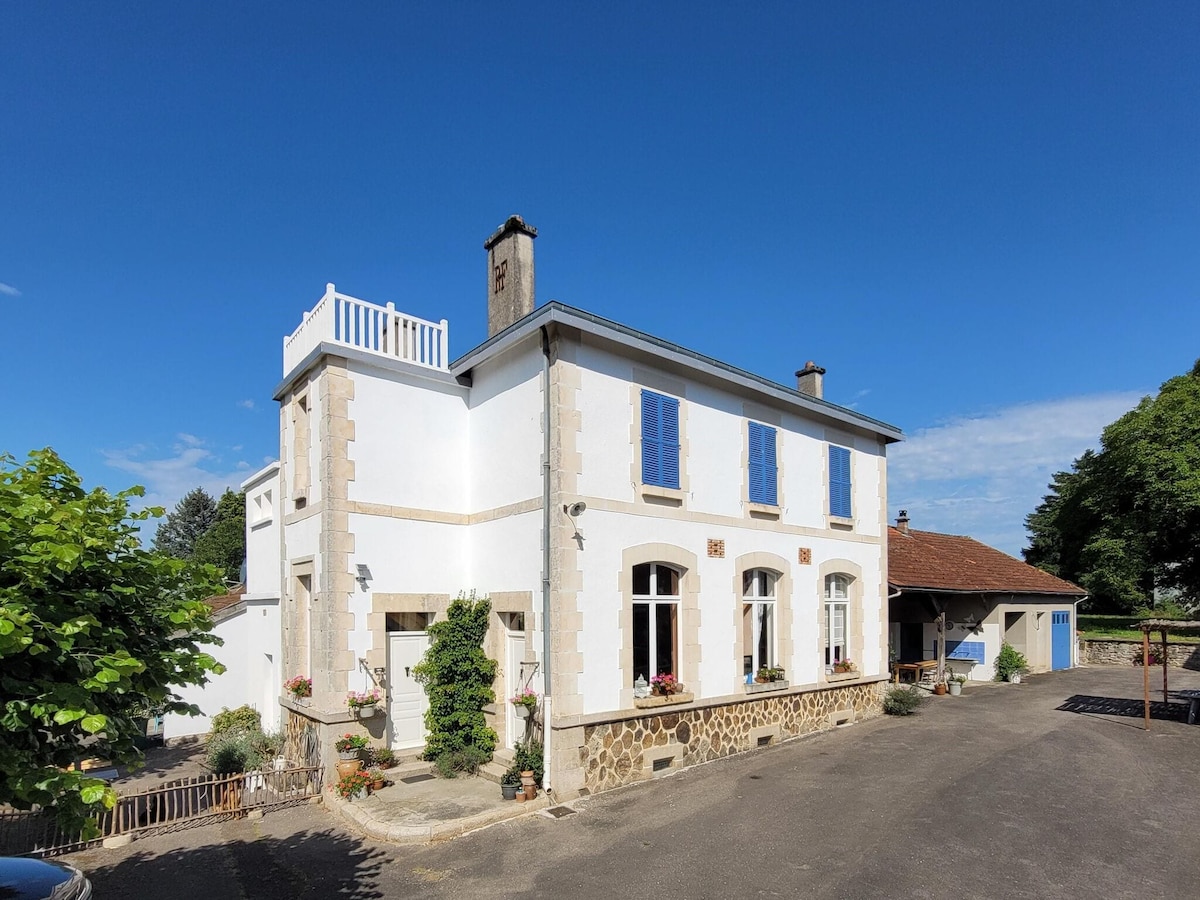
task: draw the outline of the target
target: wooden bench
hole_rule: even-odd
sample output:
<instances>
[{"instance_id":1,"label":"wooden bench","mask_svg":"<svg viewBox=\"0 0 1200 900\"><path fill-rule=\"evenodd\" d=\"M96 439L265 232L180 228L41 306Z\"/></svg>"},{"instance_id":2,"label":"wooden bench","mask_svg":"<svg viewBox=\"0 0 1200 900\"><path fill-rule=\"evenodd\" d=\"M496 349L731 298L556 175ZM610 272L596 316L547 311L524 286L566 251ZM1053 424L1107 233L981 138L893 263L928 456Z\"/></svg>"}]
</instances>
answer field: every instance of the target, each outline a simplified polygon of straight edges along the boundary
<instances>
[{"instance_id":1,"label":"wooden bench","mask_svg":"<svg viewBox=\"0 0 1200 900\"><path fill-rule=\"evenodd\" d=\"M901 672L908 672L912 673L914 683L922 680L927 673L931 675L936 672L937 666L937 660L924 660L916 662L895 663L893 672L894 676L894 683L899 684Z\"/></svg>"}]
</instances>

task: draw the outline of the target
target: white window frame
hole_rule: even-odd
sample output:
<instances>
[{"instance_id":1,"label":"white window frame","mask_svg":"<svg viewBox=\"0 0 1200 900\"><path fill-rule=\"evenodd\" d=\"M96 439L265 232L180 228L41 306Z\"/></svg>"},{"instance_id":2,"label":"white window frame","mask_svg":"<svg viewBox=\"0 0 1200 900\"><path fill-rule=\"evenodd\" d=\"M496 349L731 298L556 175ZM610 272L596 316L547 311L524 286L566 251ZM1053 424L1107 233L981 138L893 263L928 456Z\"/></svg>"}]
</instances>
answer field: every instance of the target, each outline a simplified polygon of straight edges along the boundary
<instances>
[{"instance_id":1,"label":"white window frame","mask_svg":"<svg viewBox=\"0 0 1200 900\"><path fill-rule=\"evenodd\" d=\"M853 578L845 573L835 573L826 576L824 601L825 613L825 664L827 669L849 658L850 610L850 588ZM841 613L840 640L837 634L837 615Z\"/></svg>"},{"instance_id":2,"label":"white window frame","mask_svg":"<svg viewBox=\"0 0 1200 900\"><path fill-rule=\"evenodd\" d=\"M654 630L660 607L673 607L673 625L675 632L673 636L674 656L672 673L679 680L682 667L680 639L681 595L683 573L673 566L660 562L653 562L634 565L634 570L644 565L650 567L648 594L632 593L633 608L643 604L648 607L647 629L648 672L637 672L636 660L633 667L632 682L641 676L648 682L658 673L657 643ZM676 593L672 595L659 595L657 591L660 569L667 570L675 576ZM633 643L636 648L636 614L633 620ZM635 576L631 571L630 578Z\"/></svg>"},{"instance_id":3,"label":"white window frame","mask_svg":"<svg viewBox=\"0 0 1200 900\"><path fill-rule=\"evenodd\" d=\"M778 574L767 569L757 568L744 570L742 578L742 626L744 630L746 611L749 606L752 619L752 639L749 646L743 646L743 674L754 676L762 666L777 666L778 648L778 617L777 590L779 579ZM764 618L769 609L770 613L767 624L769 631L767 646L767 659L760 659L758 635ZM745 659L750 658L750 671L745 673Z\"/></svg>"}]
</instances>

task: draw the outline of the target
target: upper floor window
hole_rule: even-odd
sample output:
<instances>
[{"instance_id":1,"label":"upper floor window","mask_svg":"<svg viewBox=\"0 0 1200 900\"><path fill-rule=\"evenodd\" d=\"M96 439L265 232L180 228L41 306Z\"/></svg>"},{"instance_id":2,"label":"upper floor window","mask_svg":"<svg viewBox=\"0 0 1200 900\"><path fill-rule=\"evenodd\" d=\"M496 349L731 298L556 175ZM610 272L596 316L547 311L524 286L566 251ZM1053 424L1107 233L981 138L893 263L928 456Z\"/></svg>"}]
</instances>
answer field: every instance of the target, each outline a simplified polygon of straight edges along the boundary
<instances>
[{"instance_id":1,"label":"upper floor window","mask_svg":"<svg viewBox=\"0 0 1200 900\"><path fill-rule=\"evenodd\" d=\"M777 574L760 568L743 572L742 621L743 673L748 683L752 680L761 667L773 667L776 663L776 594Z\"/></svg>"},{"instance_id":2,"label":"upper floor window","mask_svg":"<svg viewBox=\"0 0 1200 900\"><path fill-rule=\"evenodd\" d=\"M636 681L639 676L648 682L655 675L669 673L679 677L679 640L680 572L662 563L648 563L634 566L632 571L633 639L633 670L629 683Z\"/></svg>"},{"instance_id":3,"label":"upper floor window","mask_svg":"<svg viewBox=\"0 0 1200 900\"><path fill-rule=\"evenodd\" d=\"M829 514L835 517L852 518L850 450L844 447L829 445Z\"/></svg>"},{"instance_id":4,"label":"upper floor window","mask_svg":"<svg viewBox=\"0 0 1200 900\"><path fill-rule=\"evenodd\" d=\"M647 390L641 390L642 480L644 484L676 489L680 487L679 442L679 400Z\"/></svg>"},{"instance_id":5,"label":"upper floor window","mask_svg":"<svg viewBox=\"0 0 1200 900\"><path fill-rule=\"evenodd\" d=\"M778 505L777 492L776 429L754 422L749 422L749 498L751 502L769 505Z\"/></svg>"},{"instance_id":6,"label":"upper floor window","mask_svg":"<svg viewBox=\"0 0 1200 900\"><path fill-rule=\"evenodd\" d=\"M828 668L849 659L848 641L850 602L850 576L843 574L832 574L825 578L825 620L826 630L825 663Z\"/></svg>"}]
</instances>

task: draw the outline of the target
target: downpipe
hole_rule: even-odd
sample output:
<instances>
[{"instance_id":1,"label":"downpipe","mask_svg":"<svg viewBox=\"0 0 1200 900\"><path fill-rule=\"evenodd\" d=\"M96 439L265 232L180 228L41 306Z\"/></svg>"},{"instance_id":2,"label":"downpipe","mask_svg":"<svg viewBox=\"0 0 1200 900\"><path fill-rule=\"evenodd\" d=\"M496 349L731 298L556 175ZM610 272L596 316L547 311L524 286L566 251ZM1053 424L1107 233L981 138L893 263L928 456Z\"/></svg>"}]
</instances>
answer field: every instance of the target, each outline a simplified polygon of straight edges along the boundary
<instances>
[{"instance_id":1,"label":"downpipe","mask_svg":"<svg viewBox=\"0 0 1200 900\"><path fill-rule=\"evenodd\" d=\"M547 327L543 325L540 329L542 342L543 366L543 427L544 437L543 460L543 501L542 622L543 648L542 656L543 688L542 714L543 720L543 790L549 794L552 790L551 772L552 716L550 612L551 594L551 580L550 576L551 554L550 534L551 520L551 443L550 344Z\"/></svg>"}]
</instances>

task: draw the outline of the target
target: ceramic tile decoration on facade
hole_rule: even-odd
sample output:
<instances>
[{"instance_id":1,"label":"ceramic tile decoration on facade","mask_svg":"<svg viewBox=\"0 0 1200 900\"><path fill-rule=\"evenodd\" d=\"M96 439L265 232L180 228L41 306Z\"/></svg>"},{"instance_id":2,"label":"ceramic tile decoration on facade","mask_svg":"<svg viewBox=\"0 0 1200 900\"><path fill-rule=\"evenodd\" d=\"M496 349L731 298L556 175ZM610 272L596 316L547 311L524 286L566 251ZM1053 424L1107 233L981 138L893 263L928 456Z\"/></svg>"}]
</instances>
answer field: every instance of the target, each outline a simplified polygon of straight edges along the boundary
<instances>
[{"instance_id":1,"label":"ceramic tile decoration on facade","mask_svg":"<svg viewBox=\"0 0 1200 900\"><path fill-rule=\"evenodd\" d=\"M509 747L525 733L502 700L527 687L543 695L548 781L559 799L631 781L667 767L695 763L875 713L887 673L886 446L902 437L897 429L822 399L822 370L810 363L790 388L561 303L535 306L533 252L537 231L513 216L488 239L489 340L450 362L449 323L428 321L346 295L331 285L284 344L277 510L283 526L271 560L282 578L283 678L302 673L314 678L311 706L282 701L296 721L317 729L327 754L336 734L356 730L400 749L421 746L424 696L410 673L429 642L426 632L453 596L473 590L494 602L486 651L500 662L490 723ZM347 690L383 689L385 715L359 722L345 713ZM635 700L635 682L673 673L682 690L657 705ZM784 668L786 681L755 685L757 667ZM856 667L848 678L831 671L848 653ZM846 596L826 600L835 583Z\"/></svg>"}]
</instances>

